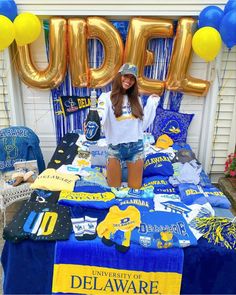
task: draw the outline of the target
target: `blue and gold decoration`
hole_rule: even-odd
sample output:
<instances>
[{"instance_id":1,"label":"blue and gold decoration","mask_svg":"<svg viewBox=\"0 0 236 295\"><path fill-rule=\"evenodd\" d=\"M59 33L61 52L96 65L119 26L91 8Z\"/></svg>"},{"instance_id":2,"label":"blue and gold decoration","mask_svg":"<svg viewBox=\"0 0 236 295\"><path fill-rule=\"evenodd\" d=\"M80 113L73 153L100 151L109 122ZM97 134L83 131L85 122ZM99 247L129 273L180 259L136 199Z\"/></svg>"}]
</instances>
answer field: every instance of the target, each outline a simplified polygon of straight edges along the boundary
<instances>
[{"instance_id":1,"label":"blue and gold decoration","mask_svg":"<svg viewBox=\"0 0 236 295\"><path fill-rule=\"evenodd\" d=\"M218 245L222 247L226 247L227 249L236 250L236 224L231 220L227 218L221 217L207 217L205 218L200 218L195 220L196 224L196 228L203 234L203 236L209 243L213 243L214 245Z\"/></svg>"},{"instance_id":2,"label":"blue and gold decoration","mask_svg":"<svg viewBox=\"0 0 236 295\"><path fill-rule=\"evenodd\" d=\"M87 115L88 109L82 109L78 112L73 112L73 115L69 116L63 116L59 115L63 112L59 97L85 97L90 95L90 89L85 87L83 88L73 87L69 73L68 72L62 84L58 87L51 90L57 137L57 142L68 132L82 128ZM154 63L150 66L146 66L144 74L148 78L161 80L165 80L167 73L172 51L173 38L156 38L149 41L148 50L152 51L155 58ZM97 68L101 66L104 58L104 51L101 42L97 39L88 39L88 48L89 56L88 61L90 68ZM112 25L118 30L124 43L125 43L128 31L129 21L111 21ZM182 94L175 95L177 94L170 92L169 96L170 106L176 111L182 99ZM47 53L49 53L49 23L44 20L44 27ZM104 87L96 89L98 97L103 92L111 91L111 84L109 84ZM160 106L163 106L166 92L164 92L160 100ZM143 103L145 106L148 96L142 96ZM152 132L153 127L151 126L148 131ZM179 102L175 101L179 99Z\"/></svg>"},{"instance_id":3,"label":"blue and gold decoration","mask_svg":"<svg viewBox=\"0 0 236 295\"><path fill-rule=\"evenodd\" d=\"M59 115L62 114L65 116L71 115L72 114L80 110L89 108L91 104L90 98L87 96L82 97L72 96L60 96L58 99L61 106L61 111L59 111L55 114Z\"/></svg>"},{"instance_id":4,"label":"blue and gold decoration","mask_svg":"<svg viewBox=\"0 0 236 295\"><path fill-rule=\"evenodd\" d=\"M181 113L169 110L168 110L158 107L156 112L156 116L153 123L154 128L153 126L152 134L157 138L163 134L167 134L170 138L171 137L174 142L186 142L188 130L188 128L193 118L194 114L189 114Z\"/></svg>"}]
</instances>

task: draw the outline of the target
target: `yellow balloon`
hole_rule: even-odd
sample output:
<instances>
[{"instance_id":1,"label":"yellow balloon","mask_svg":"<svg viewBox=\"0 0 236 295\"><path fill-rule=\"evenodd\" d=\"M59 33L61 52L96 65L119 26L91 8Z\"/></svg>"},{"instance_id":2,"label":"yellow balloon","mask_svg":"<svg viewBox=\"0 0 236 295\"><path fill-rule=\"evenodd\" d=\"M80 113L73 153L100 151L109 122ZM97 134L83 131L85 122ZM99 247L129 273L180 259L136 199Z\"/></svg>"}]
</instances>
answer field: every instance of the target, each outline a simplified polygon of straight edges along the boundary
<instances>
[{"instance_id":1,"label":"yellow balloon","mask_svg":"<svg viewBox=\"0 0 236 295\"><path fill-rule=\"evenodd\" d=\"M15 37L15 31L14 26L10 19L2 15L0 15L0 50L3 50L9 46L13 41Z\"/></svg>"},{"instance_id":2,"label":"yellow balloon","mask_svg":"<svg viewBox=\"0 0 236 295\"><path fill-rule=\"evenodd\" d=\"M206 61L210 61L214 60L216 56L217 56L221 49L222 43L221 37L219 33L215 28L211 27L203 27L198 30L194 35L192 41L192 47L195 53L200 57Z\"/></svg>"},{"instance_id":3,"label":"yellow balloon","mask_svg":"<svg viewBox=\"0 0 236 295\"><path fill-rule=\"evenodd\" d=\"M19 14L15 19L14 22L16 36L15 37L18 46L23 46L29 44L33 42L39 37L41 30L41 23L39 19L36 15L27 12Z\"/></svg>"}]
</instances>

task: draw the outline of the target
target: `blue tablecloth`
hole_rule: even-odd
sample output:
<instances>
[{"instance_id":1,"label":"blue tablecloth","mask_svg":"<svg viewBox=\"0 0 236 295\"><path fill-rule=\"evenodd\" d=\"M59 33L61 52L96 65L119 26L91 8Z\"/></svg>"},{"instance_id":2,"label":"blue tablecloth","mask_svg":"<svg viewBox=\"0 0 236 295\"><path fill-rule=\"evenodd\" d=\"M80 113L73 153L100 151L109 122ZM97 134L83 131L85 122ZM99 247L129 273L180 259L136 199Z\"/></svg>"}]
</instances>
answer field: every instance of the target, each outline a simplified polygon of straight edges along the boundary
<instances>
[{"instance_id":1,"label":"blue tablecloth","mask_svg":"<svg viewBox=\"0 0 236 295\"><path fill-rule=\"evenodd\" d=\"M4 290L4 294L51 294L52 276L53 270L55 242L36 242L27 240L17 244L6 242L3 250L1 259L4 271L4 281L3 286ZM192 247L188 247L184 249L184 266L181 291L181 294L236 294L236 250L228 250L224 248L210 244L202 237L199 242L198 246ZM134 253L136 245L132 245Z\"/></svg>"}]
</instances>

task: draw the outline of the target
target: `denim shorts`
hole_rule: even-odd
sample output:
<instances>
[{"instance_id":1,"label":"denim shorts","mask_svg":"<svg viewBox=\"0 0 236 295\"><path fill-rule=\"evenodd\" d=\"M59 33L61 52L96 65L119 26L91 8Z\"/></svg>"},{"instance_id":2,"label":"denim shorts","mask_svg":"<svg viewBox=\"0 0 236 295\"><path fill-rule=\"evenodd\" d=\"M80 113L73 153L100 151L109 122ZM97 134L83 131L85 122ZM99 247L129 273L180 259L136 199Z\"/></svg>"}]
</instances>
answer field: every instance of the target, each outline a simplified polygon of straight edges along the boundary
<instances>
[{"instance_id":1,"label":"denim shorts","mask_svg":"<svg viewBox=\"0 0 236 295\"><path fill-rule=\"evenodd\" d=\"M110 158L114 158L118 159L121 163L124 162L131 162L133 163L140 159L144 160L144 147L143 140L138 140L137 142L123 143L116 145L109 144L108 147L108 159Z\"/></svg>"}]
</instances>

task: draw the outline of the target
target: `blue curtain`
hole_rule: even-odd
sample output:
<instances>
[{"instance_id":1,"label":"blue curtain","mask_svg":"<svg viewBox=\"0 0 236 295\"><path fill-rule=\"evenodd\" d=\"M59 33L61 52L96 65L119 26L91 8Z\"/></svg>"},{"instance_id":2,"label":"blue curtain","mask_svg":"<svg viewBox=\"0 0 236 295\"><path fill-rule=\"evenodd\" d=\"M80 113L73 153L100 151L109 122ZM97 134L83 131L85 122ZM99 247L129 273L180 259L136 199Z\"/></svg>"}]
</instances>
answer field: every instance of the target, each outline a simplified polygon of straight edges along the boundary
<instances>
[{"instance_id":1,"label":"blue curtain","mask_svg":"<svg viewBox=\"0 0 236 295\"><path fill-rule=\"evenodd\" d=\"M57 88L51 90L52 94L52 100L55 119L57 142L67 133L82 128L82 125L86 117L88 111L87 109L76 112L66 117L56 114L61 111L60 105L58 101L59 96L75 95L76 96L85 96L90 94L90 88L77 88L72 86L69 73L67 73L63 83ZM149 40L148 49L154 53L155 59L154 64L146 67L144 73L146 77L161 80L165 80L167 73L172 51L173 39L171 38L157 38ZM91 39L88 44L89 56L89 66L92 68L96 68L101 65L104 57L103 47L100 41L95 39ZM129 23L128 21L110 21L116 27L120 34L124 43L125 44ZM178 93L170 93L169 98L169 107L177 111L181 101L182 96ZM47 52L48 52L49 40L48 36L49 28L49 23L45 20L44 25ZM108 86L96 90L99 96L102 92L108 92L111 88L111 84L106 85ZM159 106L163 107L166 94L165 90L160 100ZM144 106L146 104L147 96L142 95L142 98ZM148 131L152 132L152 125Z\"/></svg>"},{"instance_id":2,"label":"blue curtain","mask_svg":"<svg viewBox=\"0 0 236 295\"><path fill-rule=\"evenodd\" d=\"M168 103L168 107L170 110L178 112L180 108L181 102L183 97L183 93L170 91L169 96Z\"/></svg>"}]
</instances>

